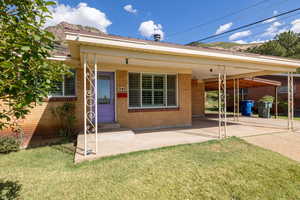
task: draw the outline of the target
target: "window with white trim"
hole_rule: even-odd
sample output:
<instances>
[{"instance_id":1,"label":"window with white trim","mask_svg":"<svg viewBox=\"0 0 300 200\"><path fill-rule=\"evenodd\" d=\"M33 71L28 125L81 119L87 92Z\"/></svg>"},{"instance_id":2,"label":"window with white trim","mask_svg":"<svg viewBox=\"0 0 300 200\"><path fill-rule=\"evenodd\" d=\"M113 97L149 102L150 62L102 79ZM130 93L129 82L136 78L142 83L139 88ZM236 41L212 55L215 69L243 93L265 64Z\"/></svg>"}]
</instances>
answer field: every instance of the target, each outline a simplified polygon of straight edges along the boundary
<instances>
[{"instance_id":1,"label":"window with white trim","mask_svg":"<svg viewBox=\"0 0 300 200\"><path fill-rule=\"evenodd\" d=\"M73 69L70 70L72 74L70 75L64 75L63 80L62 82L57 82L53 88L54 88L52 92L50 93L50 97L72 97L76 95L75 86L76 88L76 71Z\"/></svg>"},{"instance_id":2,"label":"window with white trim","mask_svg":"<svg viewBox=\"0 0 300 200\"><path fill-rule=\"evenodd\" d=\"M128 77L129 79L129 108L149 108L154 107L152 108L177 107L177 75L169 74L159 74L137 73L129 73Z\"/></svg>"}]
</instances>

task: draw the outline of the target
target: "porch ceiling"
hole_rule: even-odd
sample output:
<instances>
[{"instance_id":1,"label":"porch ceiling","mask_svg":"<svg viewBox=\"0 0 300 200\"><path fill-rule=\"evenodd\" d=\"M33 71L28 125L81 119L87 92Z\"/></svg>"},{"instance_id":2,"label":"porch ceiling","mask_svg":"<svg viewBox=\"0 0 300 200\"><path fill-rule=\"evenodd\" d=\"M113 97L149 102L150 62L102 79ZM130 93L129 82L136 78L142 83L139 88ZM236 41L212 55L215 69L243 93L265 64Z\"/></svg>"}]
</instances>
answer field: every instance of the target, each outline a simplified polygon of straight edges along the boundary
<instances>
[{"instance_id":1,"label":"porch ceiling","mask_svg":"<svg viewBox=\"0 0 300 200\"><path fill-rule=\"evenodd\" d=\"M203 59L187 58L176 56L160 55L145 53L140 53L128 51L117 51L110 49L99 48L82 46L80 49L81 58L84 54L88 54L88 62L93 63L94 55L97 55L98 68L103 69L103 70L112 68L122 70L126 69L130 69L134 70L134 66L137 70L141 70L141 68L146 71L148 70L161 69L160 71L166 70L167 73L171 71L176 72L187 73L191 73L193 79L204 80L212 79L217 78L219 73L224 71L224 67L226 67L226 72L228 76L252 77L255 74L263 75L277 73L287 70L283 68L277 68L276 67L277 71L266 71L264 66L260 65L248 64L242 64L234 63L226 61L218 61ZM126 58L128 62L126 65Z\"/></svg>"},{"instance_id":2,"label":"porch ceiling","mask_svg":"<svg viewBox=\"0 0 300 200\"><path fill-rule=\"evenodd\" d=\"M260 87L267 86L272 86L276 87L281 86L281 82L266 79L258 78L242 78L244 79L239 79L239 87L242 88ZM208 91L213 91L218 90L218 82L206 82L205 85L205 90ZM229 89L233 89L234 87L234 81L232 80L227 80L226 85L227 87L225 88Z\"/></svg>"}]
</instances>

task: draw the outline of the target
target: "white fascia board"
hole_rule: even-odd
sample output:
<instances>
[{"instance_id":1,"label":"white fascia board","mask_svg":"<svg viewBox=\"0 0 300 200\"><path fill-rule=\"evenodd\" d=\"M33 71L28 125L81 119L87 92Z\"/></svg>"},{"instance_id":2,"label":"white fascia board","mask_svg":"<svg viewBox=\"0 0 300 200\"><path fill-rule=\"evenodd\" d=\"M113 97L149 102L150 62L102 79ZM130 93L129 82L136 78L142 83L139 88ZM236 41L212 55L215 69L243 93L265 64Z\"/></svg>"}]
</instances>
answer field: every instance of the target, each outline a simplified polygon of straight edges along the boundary
<instances>
[{"instance_id":1,"label":"white fascia board","mask_svg":"<svg viewBox=\"0 0 300 200\"><path fill-rule=\"evenodd\" d=\"M173 54L185 56L197 56L214 58L226 60L233 60L249 62L254 62L267 64L272 65L280 65L289 67L296 68L300 67L300 61L298 62L290 60L278 58L274 58L263 56L257 55L257 57L252 57L245 55L237 55L215 52L210 52L201 50L197 50L180 48L149 44L145 42L133 41L124 39L119 39L109 38L101 36L94 36L81 34L71 33L66 33L66 41L75 41L84 43L95 44L104 46L108 46L117 48L134 49L144 51L158 52L168 54Z\"/></svg>"},{"instance_id":2,"label":"white fascia board","mask_svg":"<svg viewBox=\"0 0 300 200\"><path fill-rule=\"evenodd\" d=\"M49 60L62 61L66 61L71 59L67 56L52 56L47 58Z\"/></svg>"},{"instance_id":3,"label":"white fascia board","mask_svg":"<svg viewBox=\"0 0 300 200\"><path fill-rule=\"evenodd\" d=\"M48 60L62 62L66 64L71 65L74 67L76 66L80 66L80 61L75 59L73 59L67 56L52 56L47 58Z\"/></svg>"}]
</instances>

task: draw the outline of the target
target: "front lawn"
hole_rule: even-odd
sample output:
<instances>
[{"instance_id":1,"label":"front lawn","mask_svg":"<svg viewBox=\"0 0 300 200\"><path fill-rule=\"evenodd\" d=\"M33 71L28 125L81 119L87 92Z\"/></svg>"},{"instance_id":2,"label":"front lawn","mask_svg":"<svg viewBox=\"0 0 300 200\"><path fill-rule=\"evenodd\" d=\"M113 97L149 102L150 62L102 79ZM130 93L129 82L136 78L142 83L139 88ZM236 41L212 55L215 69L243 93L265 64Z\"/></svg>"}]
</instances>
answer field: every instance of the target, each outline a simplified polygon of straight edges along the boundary
<instances>
[{"instance_id":1,"label":"front lawn","mask_svg":"<svg viewBox=\"0 0 300 200\"><path fill-rule=\"evenodd\" d=\"M221 141L212 141L200 144L184 145L111 157L95 161L82 163L77 165L73 164L72 144L48 146L0 156L0 191L3 185L9 186L9 184L21 187L21 199L99 199L103 200L110 199L134 200L147 199L210 199L231 200L244 199L248 200L255 199L300 199L300 164L273 152L256 147L236 138L231 138Z\"/></svg>"}]
</instances>

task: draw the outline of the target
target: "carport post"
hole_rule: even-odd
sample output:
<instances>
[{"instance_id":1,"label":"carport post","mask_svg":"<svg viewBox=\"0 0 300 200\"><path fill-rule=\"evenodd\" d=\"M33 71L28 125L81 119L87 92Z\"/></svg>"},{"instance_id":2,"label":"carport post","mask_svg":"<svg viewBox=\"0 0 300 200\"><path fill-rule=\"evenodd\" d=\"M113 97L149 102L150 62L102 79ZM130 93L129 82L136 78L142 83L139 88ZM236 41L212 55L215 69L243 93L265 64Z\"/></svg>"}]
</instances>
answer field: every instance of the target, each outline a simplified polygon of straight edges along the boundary
<instances>
[{"instance_id":1,"label":"carport post","mask_svg":"<svg viewBox=\"0 0 300 200\"><path fill-rule=\"evenodd\" d=\"M234 121L236 121L236 79L233 79L233 86L234 100L234 106L233 104L234 108L234 112L233 110L234 114L233 112L234 117Z\"/></svg>"},{"instance_id":2,"label":"carport post","mask_svg":"<svg viewBox=\"0 0 300 200\"><path fill-rule=\"evenodd\" d=\"M87 111L86 107L87 103L86 95L87 87L87 83L86 79L87 73L87 57L88 56L84 55L84 59L83 63L84 67L84 155L86 158L87 154L87 119L86 115Z\"/></svg>"},{"instance_id":3,"label":"carport post","mask_svg":"<svg viewBox=\"0 0 300 200\"><path fill-rule=\"evenodd\" d=\"M239 79L237 79L237 121L239 121L240 111L240 92Z\"/></svg>"},{"instance_id":4,"label":"carport post","mask_svg":"<svg viewBox=\"0 0 300 200\"><path fill-rule=\"evenodd\" d=\"M223 88L224 92L224 136L226 139L227 135L227 89L226 91L227 87L226 72L226 68L224 65L224 76L223 74L224 78L223 84L224 90Z\"/></svg>"},{"instance_id":5,"label":"carport post","mask_svg":"<svg viewBox=\"0 0 300 200\"><path fill-rule=\"evenodd\" d=\"M276 86L275 89L275 117L277 120L278 116L278 86Z\"/></svg>"},{"instance_id":6,"label":"carport post","mask_svg":"<svg viewBox=\"0 0 300 200\"><path fill-rule=\"evenodd\" d=\"M288 129L289 131L293 131L294 127L294 122L293 124L294 116L294 87L293 74L292 72L288 72Z\"/></svg>"},{"instance_id":7,"label":"carport post","mask_svg":"<svg viewBox=\"0 0 300 200\"><path fill-rule=\"evenodd\" d=\"M97 114L96 110L97 108L97 104L96 106L97 100L94 98L97 98L96 90L97 80L97 66L96 55L94 55L94 65L88 63L88 55L84 54L83 57L84 79L84 133L84 156L86 156L91 153L88 146L88 134L95 134L96 136L96 145L97 143ZM97 152L97 148L96 151L94 152Z\"/></svg>"},{"instance_id":8,"label":"carport post","mask_svg":"<svg viewBox=\"0 0 300 200\"><path fill-rule=\"evenodd\" d=\"M226 90L226 69L224 66L224 69L222 73L219 73L218 80L218 94L219 100L218 104L219 110L219 139L226 138L227 136L227 113Z\"/></svg>"},{"instance_id":9,"label":"carport post","mask_svg":"<svg viewBox=\"0 0 300 200\"><path fill-rule=\"evenodd\" d=\"M221 139L221 129L222 123L221 108L221 73L219 73L218 80L218 105L219 121L219 139Z\"/></svg>"},{"instance_id":10,"label":"carport post","mask_svg":"<svg viewBox=\"0 0 300 200\"><path fill-rule=\"evenodd\" d=\"M239 121L239 79L233 79L234 97L234 121Z\"/></svg>"},{"instance_id":11,"label":"carport post","mask_svg":"<svg viewBox=\"0 0 300 200\"><path fill-rule=\"evenodd\" d=\"M97 110L99 109L97 109L98 103L98 97L97 90L98 92L97 85L97 57L98 56L94 55L94 91L95 105L94 103L95 107L95 152L97 156L98 150L98 114Z\"/></svg>"}]
</instances>

